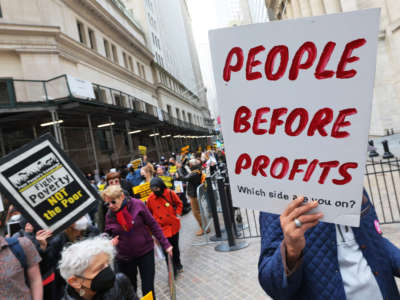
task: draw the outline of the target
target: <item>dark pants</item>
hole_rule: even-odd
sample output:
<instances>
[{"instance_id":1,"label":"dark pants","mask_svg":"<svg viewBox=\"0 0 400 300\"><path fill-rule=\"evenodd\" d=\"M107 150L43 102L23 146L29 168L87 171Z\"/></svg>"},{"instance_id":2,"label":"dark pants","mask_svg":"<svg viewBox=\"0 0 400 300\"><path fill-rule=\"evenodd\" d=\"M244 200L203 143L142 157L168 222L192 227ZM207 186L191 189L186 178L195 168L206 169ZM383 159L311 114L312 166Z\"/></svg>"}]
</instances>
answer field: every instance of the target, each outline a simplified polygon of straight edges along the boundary
<instances>
[{"instance_id":1,"label":"dark pants","mask_svg":"<svg viewBox=\"0 0 400 300\"><path fill-rule=\"evenodd\" d=\"M182 265L180 259L179 240L179 231L178 233L168 239L170 243L173 247L173 255L172 259L173 265L174 275L178 274L177 273L177 269L182 268ZM164 254L166 258L167 266L168 268L168 255L164 250Z\"/></svg>"},{"instance_id":2,"label":"dark pants","mask_svg":"<svg viewBox=\"0 0 400 300\"><path fill-rule=\"evenodd\" d=\"M131 281L134 288L135 292L137 291L137 271L139 267L139 269L142 285L142 292L143 296L147 295L152 290L154 299L156 299L155 295L154 284L155 272L155 268L154 249L148 253L140 257L127 261L121 260L117 260L117 265L118 271L124 273Z\"/></svg>"}]
</instances>

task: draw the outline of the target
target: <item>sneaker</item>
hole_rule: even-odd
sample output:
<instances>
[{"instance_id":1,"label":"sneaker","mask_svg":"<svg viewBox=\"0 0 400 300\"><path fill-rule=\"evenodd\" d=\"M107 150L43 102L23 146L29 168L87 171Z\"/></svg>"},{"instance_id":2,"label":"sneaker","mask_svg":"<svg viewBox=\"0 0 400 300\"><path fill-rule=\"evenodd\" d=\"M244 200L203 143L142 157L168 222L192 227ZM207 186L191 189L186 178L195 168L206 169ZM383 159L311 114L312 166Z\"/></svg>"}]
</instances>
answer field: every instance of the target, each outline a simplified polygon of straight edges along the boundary
<instances>
[{"instance_id":1,"label":"sneaker","mask_svg":"<svg viewBox=\"0 0 400 300\"><path fill-rule=\"evenodd\" d=\"M178 273L182 273L183 271L183 266L179 266L178 268L177 266L177 271Z\"/></svg>"}]
</instances>

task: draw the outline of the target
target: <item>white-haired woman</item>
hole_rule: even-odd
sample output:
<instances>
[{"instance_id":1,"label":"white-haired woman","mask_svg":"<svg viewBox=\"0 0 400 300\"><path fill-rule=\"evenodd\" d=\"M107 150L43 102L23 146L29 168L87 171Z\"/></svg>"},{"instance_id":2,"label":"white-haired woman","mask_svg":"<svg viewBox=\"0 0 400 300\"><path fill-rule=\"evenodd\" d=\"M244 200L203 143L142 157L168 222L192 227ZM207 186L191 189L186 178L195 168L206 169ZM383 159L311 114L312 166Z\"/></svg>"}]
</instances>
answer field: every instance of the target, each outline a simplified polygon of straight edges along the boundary
<instances>
[{"instance_id":1,"label":"white-haired woman","mask_svg":"<svg viewBox=\"0 0 400 300\"><path fill-rule=\"evenodd\" d=\"M111 268L115 254L115 249L110 240L104 237L97 237L72 244L71 246L64 248L59 265L61 276L68 282L63 300L72 300L76 299L95 300L138 300L129 279L124 274L120 273L115 274L112 268Z\"/></svg>"}]
</instances>

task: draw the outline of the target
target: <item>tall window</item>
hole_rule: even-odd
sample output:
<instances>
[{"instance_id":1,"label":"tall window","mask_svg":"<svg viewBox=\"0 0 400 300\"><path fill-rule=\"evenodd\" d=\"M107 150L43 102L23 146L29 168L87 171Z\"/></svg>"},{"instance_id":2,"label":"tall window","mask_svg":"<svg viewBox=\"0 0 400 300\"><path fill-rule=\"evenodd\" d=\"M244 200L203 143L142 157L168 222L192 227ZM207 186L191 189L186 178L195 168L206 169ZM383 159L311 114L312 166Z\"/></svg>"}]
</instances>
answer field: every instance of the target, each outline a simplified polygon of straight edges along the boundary
<instances>
[{"instance_id":1,"label":"tall window","mask_svg":"<svg viewBox=\"0 0 400 300\"><path fill-rule=\"evenodd\" d=\"M142 76L142 71L140 65L140 64L138 61L137 63L138 74L141 78Z\"/></svg>"},{"instance_id":2,"label":"tall window","mask_svg":"<svg viewBox=\"0 0 400 300\"><path fill-rule=\"evenodd\" d=\"M143 78L146 79L146 75L144 65L141 65L142 73Z\"/></svg>"},{"instance_id":3,"label":"tall window","mask_svg":"<svg viewBox=\"0 0 400 300\"><path fill-rule=\"evenodd\" d=\"M180 112L179 108L176 108L176 115L177 119L180 119Z\"/></svg>"},{"instance_id":4,"label":"tall window","mask_svg":"<svg viewBox=\"0 0 400 300\"><path fill-rule=\"evenodd\" d=\"M77 22L77 26L79 37L79 41L84 44L86 44L86 38L85 34L84 27L83 23L82 23L78 21Z\"/></svg>"},{"instance_id":5,"label":"tall window","mask_svg":"<svg viewBox=\"0 0 400 300\"><path fill-rule=\"evenodd\" d=\"M105 39L104 40L104 46L106 57L109 59L111 59L110 48L109 42Z\"/></svg>"},{"instance_id":6,"label":"tall window","mask_svg":"<svg viewBox=\"0 0 400 300\"><path fill-rule=\"evenodd\" d=\"M113 59L115 63L119 63L117 50L115 45L113 43L111 47L112 51Z\"/></svg>"},{"instance_id":7,"label":"tall window","mask_svg":"<svg viewBox=\"0 0 400 300\"><path fill-rule=\"evenodd\" d=\"M133 73L134 71L133 62L131 57L129 55L128 59L129 63L129 68Z\"/></svg>"},{"instance_id":8,"label":"tall window","mask_svg":"<svg viewBox=\"0 0 400 300\"><path fill-rule=\"evenodd\" d=\"M123 59L125 68L128 68L128 62L127 55L124 51L123 54Z\"/></svg>"},{"instance_id":9,"label":"tall window","mask_svg":"<svg viewBox=\"0 0 400 300\"><path fill-rule=\"evenodd\" d=\"M168 115L170 115L171 117L172 113L171 111L172 111L171 105L167 105L167 109Z\"/></svg>"},{"instance_id":10,"label":"tall window","mask_svg":"<svg viewBox=\"0 0 400 300\"><path fill-rule=\"evenodd\" d=\"M97 49L96 40L95 34L93 30L92 29L88 29L89 39L91 49L97 50L95 49Z\"/></svg>"},{"instance_id":11,"label":"tall window","mask_svg":"<svg viewBox=\"0 0 400 300\"><path fill-rule=\"evenodd\" d=\"M186 121L186 116L185 111L182 110L182 117L183 121Z\"/></svg>"}]
</instances>

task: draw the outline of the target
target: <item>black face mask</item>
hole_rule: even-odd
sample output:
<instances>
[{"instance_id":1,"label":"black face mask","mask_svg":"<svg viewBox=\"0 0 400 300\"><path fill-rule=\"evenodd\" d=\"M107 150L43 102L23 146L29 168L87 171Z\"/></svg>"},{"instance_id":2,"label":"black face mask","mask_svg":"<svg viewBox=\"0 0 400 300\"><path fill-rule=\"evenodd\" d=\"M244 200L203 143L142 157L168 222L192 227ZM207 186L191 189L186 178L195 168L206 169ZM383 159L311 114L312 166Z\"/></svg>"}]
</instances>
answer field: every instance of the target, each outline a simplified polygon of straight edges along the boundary
<instances>
[{"instance_id":1,"label":"black face mask","mask_svg":"<svg viewBox=\"0 0 400 300\"><path fill-rule=\"evenodd\" d=\"M163 190L158 190L160 191L154 191L154 193L157 197L161 197L163 194Z\"/></svg>"},{"instance_id":2,"label":"black face mask","mask_svg":"<svg viewBox=\"0 0 400 300\"><path fill-rule=\"evenodd\" d=\"M99 292L103 292L110 289L114 286L115 278L115 274L111 267L106 267L106 268L96 275L96 276L92 281L90 288L92 291Z\"/></svg>"}]
</instances>

